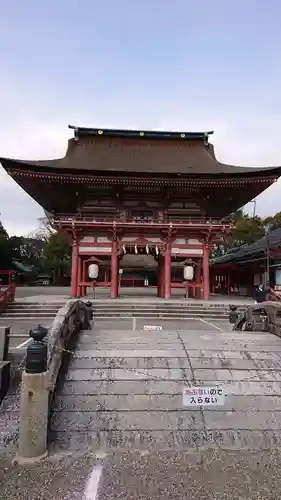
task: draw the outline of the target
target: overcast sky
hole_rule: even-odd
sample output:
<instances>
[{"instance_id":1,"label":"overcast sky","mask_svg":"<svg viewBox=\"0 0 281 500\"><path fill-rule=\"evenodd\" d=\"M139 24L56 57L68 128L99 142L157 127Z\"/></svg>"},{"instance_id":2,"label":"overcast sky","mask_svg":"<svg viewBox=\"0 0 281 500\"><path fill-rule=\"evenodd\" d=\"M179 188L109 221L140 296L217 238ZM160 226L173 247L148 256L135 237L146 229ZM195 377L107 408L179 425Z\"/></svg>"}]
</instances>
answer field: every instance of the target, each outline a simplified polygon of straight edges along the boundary
<instances>
[{"instance_id":1,"label":"overcast sky","mask_svg":"<svg viewBox=\"0 0 281 500\"><path fill-rule=\"evenodd\" d=\"M281 0L141 0L84 0L80 3L75 0L10 0L1 3L0 30L0 155L25 159L50 159L64 155L69 134L68 124L108 127L184 130L216 130L213 139L218 159L227 163L249 166L281 165L281 28ZM10 234L28 234L38 228L38 218L43 216L42 209L0 168L0 218ZM257 213L263 217L281 210L280 195L281 183L277 182L257 199Z\"/></svg>"}]
</instances>

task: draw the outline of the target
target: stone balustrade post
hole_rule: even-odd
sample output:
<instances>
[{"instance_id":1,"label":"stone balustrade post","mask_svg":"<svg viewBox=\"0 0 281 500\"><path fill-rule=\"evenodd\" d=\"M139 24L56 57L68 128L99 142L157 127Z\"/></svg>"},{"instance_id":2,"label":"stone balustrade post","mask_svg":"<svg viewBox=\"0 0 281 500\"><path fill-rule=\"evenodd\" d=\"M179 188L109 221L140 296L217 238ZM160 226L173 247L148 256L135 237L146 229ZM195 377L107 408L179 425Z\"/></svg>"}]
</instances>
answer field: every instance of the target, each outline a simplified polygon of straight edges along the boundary
<instances>
[{"instance_id":1,"label":"stone balustrade post","mask_svg":"<svg viewBox=\"0 0 281 500\"><path fill-rule=\"evenodd\" d=\"M29 345L27 349L25 369L22 376L20 415L19 443L17 460L21 462L27 462L39 460L43 458L47 455L47 437L49 410L49 373L47 370L47 364L48 350L46 342L43 341L49 331L45 328L39 325L36 328L30 331L30 335L33 339L33 343Z\"/></svg>"},{"instance_id":2,"label":"stone balustrade post","mask_svg":"<svg viewBox=\"0 0 281 500\"><path fill-rule=\"evenodd\" d=\"M10 327L0 326L0 406L7 393L10 385L10 376L11 371L10 367L11 363L8 360L9 343Z\"/></svg>"}]
</instances>

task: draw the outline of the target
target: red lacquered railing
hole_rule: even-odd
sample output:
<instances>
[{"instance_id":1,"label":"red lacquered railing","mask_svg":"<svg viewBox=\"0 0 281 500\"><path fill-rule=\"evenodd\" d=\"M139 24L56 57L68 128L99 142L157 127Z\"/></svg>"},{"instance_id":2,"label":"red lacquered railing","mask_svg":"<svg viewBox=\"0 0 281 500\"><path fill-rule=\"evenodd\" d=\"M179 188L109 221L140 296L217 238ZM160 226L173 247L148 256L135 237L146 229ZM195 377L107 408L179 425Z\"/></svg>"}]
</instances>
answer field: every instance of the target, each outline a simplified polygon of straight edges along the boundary
<instances>
[{"instance_id":1,"label":"red lacquered railing","mask_svg":"<svg viewBox=\"0 0 281 500\"><path fill-rule=\"evenodd\" d=\"M4 311L7 308L10 303L14 301L15 294L15 290L16 288L14 284L10 284L10 285L0 287L0 313Z\"/></svg>"},{"instance_id":2,"label":"red lacquered railing","mask_svg":"<svg viewBox=\"0 0 281 500\"><path fill-rule=\"evenodd\" d=\"M205 226L209 227L216 226L222 226L226 228L231 228L232 224L228 221L224 221L222 218L185 217L177 219L175 218L170 218L167 216L162 218L152 217L123 217L118 215L101 217L88 217L78 216L74 217L66 214L61 215L50 220L53 225L67 224L71 225L76 223L82 225L109 225L113 224L120 225L155 225L159 226L176 225L187 225L192 227L197 226Z\"/></svg>"}]
</instances>

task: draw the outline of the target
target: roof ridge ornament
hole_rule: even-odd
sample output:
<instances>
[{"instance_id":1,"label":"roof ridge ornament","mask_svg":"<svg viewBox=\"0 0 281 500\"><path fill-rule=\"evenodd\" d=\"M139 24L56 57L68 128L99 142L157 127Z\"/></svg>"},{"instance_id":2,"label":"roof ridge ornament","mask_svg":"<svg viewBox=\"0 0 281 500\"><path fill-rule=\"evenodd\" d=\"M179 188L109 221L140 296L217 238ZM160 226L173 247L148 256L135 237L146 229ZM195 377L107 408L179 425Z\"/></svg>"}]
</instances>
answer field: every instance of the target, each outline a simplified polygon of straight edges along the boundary
<instances>
[{"instance_id":1,"label":"roof ridge ornament","mask_svg":"<svg viewBox=\"0 0 281 500\"><path fill-rule=\"evenodd\" d=\"M190 132L161 130L161 131L156 130L130 129L119 129L103 128L103 129L88 127L82 127L70 125L68 127L74 130L74 134L79 138L83 136L95 136L102 135L110 137L129 138L144 137L148 139L153 139L174 140L178 139L195 140L202 140L208 142L208 136L214 133L214 130L206 131L196 131Z\"/></svg>"},{"instance_id":2,"label":"roof ridge ornament","mask_svg":"<svg viewBox=\"0 0 281 500\"><path fill-rule=\"evenodd\" d=\"M77 127L75 128L74 129L74 139L77 143L79 139L79 131Z\"/></svg>"}]
</instances>

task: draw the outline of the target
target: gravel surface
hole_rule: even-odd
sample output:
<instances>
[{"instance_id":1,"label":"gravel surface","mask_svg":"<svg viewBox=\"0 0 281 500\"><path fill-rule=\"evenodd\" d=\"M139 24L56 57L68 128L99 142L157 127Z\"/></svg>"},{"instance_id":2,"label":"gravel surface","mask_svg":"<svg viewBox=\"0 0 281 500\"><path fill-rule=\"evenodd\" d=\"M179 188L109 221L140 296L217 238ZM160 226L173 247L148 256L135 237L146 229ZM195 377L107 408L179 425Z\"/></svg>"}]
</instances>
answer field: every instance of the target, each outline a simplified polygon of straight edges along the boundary
<instances>
[{"instance_id":1,"label":"gravel surface","mask_svg":"<svg viewBox=\"0 0 281 500\"><path fill-rule=\"evenodd\" d=\"M184 499L195 500L235 500L244 500L277 499L281 488L280 469L280 451L258 453L242 452L205 451L201 453L145 452L123 450L112 454L99 454L54 456L43 462L30 466L13 465L11 460L0 460L0 468L1 500L89 500L93 499L106 500L133 500L164 499L180 500ZM95 484L88 492L92 497L84 495L91 472L100 465L102 469L101 476L95 497Z\"/></svg>"}]
</instances>

